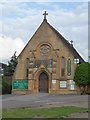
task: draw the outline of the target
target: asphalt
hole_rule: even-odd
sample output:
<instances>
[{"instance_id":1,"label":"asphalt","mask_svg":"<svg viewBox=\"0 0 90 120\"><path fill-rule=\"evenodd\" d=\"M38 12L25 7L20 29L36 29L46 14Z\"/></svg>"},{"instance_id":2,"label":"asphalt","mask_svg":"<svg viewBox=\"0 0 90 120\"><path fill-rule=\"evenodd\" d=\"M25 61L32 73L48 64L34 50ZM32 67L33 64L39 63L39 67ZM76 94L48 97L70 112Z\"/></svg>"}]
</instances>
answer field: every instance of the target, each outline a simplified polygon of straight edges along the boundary
<instances>
[{"instance_id":1,"label":"asphalt","mask_svg":"<svg viewBox=\"0 0 90 120\"><path fill-rule=\"evenodd\" d=\"M3 110L5 107L6 109L9 108L13 108L28 107L41 107L41 108L56 106L76 106L81 107L88 108L88 95L50 95L46 93L40 93L42 94L37 94L21 95L3 95L2 98L2 106Z\"/></svg>"}]
</instances>

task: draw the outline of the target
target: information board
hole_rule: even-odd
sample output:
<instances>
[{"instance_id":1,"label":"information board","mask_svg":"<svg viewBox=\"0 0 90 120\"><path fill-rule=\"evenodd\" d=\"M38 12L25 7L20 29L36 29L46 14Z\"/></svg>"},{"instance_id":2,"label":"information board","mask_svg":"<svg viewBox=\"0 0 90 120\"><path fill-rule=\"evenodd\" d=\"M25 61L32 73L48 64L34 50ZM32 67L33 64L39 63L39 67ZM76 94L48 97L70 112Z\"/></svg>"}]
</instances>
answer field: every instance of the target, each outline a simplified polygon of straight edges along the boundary
<instances>
[{"instance_id":1,"label":"information board","mask_svg":"<svg viewBox=\"0 0 90 120\"><path fill-rule=\"evenodd\" d=\"M74 63L77 63L75 64L79 63L79 59L74 59Z\"/></svg>"},{"instance_id":2,"label":"information board","mask_svg":"<svg viewBox=\"0 0 90 120\"><path fill-rule=\"evenodd\" d=\"M70 90L75 90L74 85L75 84L71 85L70 86Z\"/></svg>"},{"instance_id":3,"label":"information board","mask_svg":"<svg viewBox=\"0 0 90 120\"><path fill-rule=\"evenodd\" d=\"M75 84L75 81L71 80L70 79L70 84Z\"/></svg>"},{"instance_id":4,"label":"information board","mask_svg":"<svg viewBox=\"0 0 90 120\"><path fill-rule=\"evenodd\" d=\"M67 84L67 88L69 88L69 84Z\"/></svg>"},{"instance_id":5,"label":"information board","mask_svg":"<svg viewBox=\"0 0 90 120\"><path fill-rule=\"evenodd\" d=\"M66 88L66 81L60 81L60 88Z\"/></svg>"},{"instance_id":6,"label":"information board","mask_svg":"<svg viewBox=\"0 0 90 120\"><path fill-rule=\"evenodd\" d=\"M28 89L28 81L26 80L13 80L13 89Z\"/></svg>"},{"instance_id":7,"label":"information board","mask_svg":"<svg viewBox=\"0 0 90 120\"><path fill-rule=\"evenodd\" d=\"M56 82L56 80L52 80L52 83L55 84Z\"/></svg>"},{"instance_id":8,"label":"information board","mask_svg":"<svg viewBox=\"0 0 90 120\"><path fill-rule=\"evenodd\" d=\"M70 80L70 90L75 90L75 82L72 80Z\"/></svg>"}]
</instances>

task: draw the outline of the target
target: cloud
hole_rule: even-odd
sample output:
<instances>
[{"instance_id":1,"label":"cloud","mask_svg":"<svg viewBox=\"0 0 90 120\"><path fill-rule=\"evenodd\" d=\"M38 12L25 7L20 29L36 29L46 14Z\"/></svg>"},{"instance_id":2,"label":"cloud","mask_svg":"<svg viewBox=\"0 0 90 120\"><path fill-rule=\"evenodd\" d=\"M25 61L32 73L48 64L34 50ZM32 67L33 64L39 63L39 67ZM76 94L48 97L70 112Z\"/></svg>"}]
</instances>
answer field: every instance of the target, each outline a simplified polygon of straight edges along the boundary
<instances>
[{"instance_id":1,"label":"cloud","mask_svg":"<svg viewBox=\"0 0 90 120\"><path fill-rule=\"evenodd\" d=\"M17 2L72 2L72 0L18 0ZM17 1L15 0L11 1L13 0L1 0L1 2L8 2L13 3L11 2L15 2ZM73 2L88 2L88 0L73 0Z\"/></svg>"},{"instance_id":2,"label":"cloud","mask_svg":"<svg viewBox=\"0 0 90 120\"><path fill-rule=\"evenodd\" d=\"M25 44L27 43L29 39L30 39L41 23L43 19L43 15L42 15L45 10L47 10L48 14L47 18L50 24L56 28L68 41L72 40L74 41L74 45L76 48L80 53L86 59L85 54L86 54L85 50L87 49L88 39L88 3L73 3L73 1L71 5L71 3L61 3L63 4L62 6L60 2L58 3L46 3L40 2L34 3L28 2L11 2L7 3L7 2L2 4L3 6L3 16L0 20L0 27L2 27L2 31L0 31L6 38L11 39L12 39L12 42L15 41L13 42L17 41L18 38L21 39L22 43ZM83 48L78 47L77 44L82 44ZM8 57L2 56L5 57L4 59L10 58ZM10 53L6 53L10 56L11 52ZM70 9L71 8L73 9Z\"/></svg>"},{"instance_id":3,"label":"cloud","mask_svg":"<svg viewBox=\"0 0 90 120\"><path fill-rule=\"evenodd\" d=\"M83 44L77 43L76 42L75 49L76 47L79 53L82 57L84 60L88 61L88 46L84 47L83 48Z\"/></svg>"},{"instance_id":4,"label":"cloud","mask_svg":"<svg viewBox=\"0 0 90 120\"><path fill-rule=\"evenodd\" d=\"M18 55L19 55L24 46L25 46L23 41L21 41L23 40L19 38L13 39L10 37L8 37L0 36L0 61L5 61L6 62L11 59L10 58L14 53L16 50L17 54Z\"/></svg>"}]
</instances>

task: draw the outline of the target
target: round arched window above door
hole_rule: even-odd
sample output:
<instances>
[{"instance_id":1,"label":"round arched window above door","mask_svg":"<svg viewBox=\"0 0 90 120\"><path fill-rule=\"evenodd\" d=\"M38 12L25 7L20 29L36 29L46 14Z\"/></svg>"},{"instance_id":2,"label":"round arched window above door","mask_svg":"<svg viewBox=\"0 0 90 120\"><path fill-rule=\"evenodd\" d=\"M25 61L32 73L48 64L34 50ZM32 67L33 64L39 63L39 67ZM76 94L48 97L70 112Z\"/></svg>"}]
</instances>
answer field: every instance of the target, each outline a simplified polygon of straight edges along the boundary
<instances>
[{"instance_id":1,"label":"round arched window above door","mask_svg":"<svg viewBox=\"0 0 90 120\"><path fill-rule=\"evenodd\" d=\"M45 44L40 47L40 51L41 55L45 57L46 55L48 58L48 55L50 51L50 46L46 44Z\"/></svg>"}]
</instances>

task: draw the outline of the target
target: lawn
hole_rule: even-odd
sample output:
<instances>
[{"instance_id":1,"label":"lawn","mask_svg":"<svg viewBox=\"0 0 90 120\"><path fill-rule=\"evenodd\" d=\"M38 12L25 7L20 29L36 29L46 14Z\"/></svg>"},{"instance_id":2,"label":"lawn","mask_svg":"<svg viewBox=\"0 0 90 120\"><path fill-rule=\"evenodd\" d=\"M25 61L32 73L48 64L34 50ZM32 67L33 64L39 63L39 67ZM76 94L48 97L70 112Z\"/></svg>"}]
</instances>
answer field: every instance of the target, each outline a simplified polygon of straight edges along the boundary
<instances>
[{"instance_id":1,"label":"lawn","mask_svg":"<svg viewBox=\"0 0 90 120\"><path fill-rule=\"evenodd\" d=\"M25 108L11 109L3 109L2 113L2 117L5 118L33 118L36 117L34 118L38 117L39 119L39 117L54 118L61 118L65 116L69 116L70 114L83 112L87 112L89 110L87 108L83 108L71 106L67 106L65 107L61 107L47 108L39 109L41 108Z\"/></svg>"}]
</instances>

